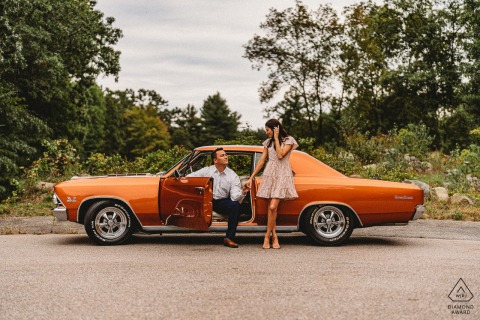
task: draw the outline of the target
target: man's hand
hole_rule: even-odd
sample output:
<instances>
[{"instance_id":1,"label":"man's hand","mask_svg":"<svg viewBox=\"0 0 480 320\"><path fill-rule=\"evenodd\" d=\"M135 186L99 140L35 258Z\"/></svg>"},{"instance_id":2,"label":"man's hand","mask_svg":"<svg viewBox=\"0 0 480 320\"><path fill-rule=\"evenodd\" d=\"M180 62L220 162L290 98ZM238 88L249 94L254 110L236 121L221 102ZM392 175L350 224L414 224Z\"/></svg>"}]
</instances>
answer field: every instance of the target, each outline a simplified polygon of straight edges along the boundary
<instances>
[{"instance_id":1,"label":"man's hand","mask_svg":"<svg viewBox=\"0 0 480 320\"><path fill-rule=\"evenodd\" d=\"M250 190L250 186L246 184L245 184L242 190L242 194L245 195Z\"/></svg>"}]
</instances>

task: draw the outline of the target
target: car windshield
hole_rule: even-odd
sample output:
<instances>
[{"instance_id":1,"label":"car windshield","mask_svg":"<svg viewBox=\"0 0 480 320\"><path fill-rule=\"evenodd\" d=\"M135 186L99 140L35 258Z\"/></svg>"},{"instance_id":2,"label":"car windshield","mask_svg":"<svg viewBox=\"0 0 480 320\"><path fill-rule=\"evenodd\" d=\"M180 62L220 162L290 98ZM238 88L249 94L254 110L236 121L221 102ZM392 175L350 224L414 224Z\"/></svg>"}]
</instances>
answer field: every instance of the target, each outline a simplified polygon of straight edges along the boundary
<instances>
[{"instance_id":1,"label":"car windshield","mask_svg":"<svg viewBox=\"0 0 480 320\"><path fill-rule=\"evenodd\" d=\"M196 150L192 150L189 154L178 161L171 167L167 170L162 172L157 173L157 175L162 175L166 173L170 172L176 167L180 164L183 164L179 167L179 171L184 169L184 168L188 163L194 154Z\"/></svg>"}]
</instances>

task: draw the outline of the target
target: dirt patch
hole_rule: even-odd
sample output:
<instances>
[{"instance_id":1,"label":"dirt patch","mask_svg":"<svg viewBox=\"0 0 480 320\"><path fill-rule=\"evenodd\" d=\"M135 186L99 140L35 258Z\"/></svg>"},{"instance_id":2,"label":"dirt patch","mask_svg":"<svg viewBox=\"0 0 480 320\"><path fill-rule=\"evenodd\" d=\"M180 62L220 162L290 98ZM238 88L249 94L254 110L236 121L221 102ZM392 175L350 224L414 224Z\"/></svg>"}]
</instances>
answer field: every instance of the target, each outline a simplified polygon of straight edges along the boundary
<instances>
[{"instance_id":1,"label":"dirt patch","mask_svg":"<svg viewBox=\"0 0 480 320\"><path fill-rule=\"evenodd\" d=\"M85 233L83 225L77 223L67 222L57 222L53 216L40 216L36 217L6 217L0 218L0 235L15 234L74 234Z\"/></svg>"}]
</instances>

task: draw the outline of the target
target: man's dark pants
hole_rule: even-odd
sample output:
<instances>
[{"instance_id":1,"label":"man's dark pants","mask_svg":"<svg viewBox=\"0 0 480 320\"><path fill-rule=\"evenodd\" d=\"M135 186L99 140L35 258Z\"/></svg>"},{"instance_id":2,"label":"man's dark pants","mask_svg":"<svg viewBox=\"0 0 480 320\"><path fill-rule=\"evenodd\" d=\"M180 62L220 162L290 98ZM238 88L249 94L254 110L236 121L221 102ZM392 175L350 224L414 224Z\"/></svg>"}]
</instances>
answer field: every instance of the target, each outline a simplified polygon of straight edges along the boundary
<instances>
[{"instance_id":1,"label":"man's dark pants","mask_svg":"<svg viewBox=\"0 0 480 320\"><path fill-rule=\"evenodd\" d=\"M236 201L232 201L229 197L224 199L213 199L212 203L213 205L213 211L223 215L229 215L228 223L228 227L226 237L232 240L235 238L237 226L239 218L240 204Z\"/></svg>"}]
</instances>

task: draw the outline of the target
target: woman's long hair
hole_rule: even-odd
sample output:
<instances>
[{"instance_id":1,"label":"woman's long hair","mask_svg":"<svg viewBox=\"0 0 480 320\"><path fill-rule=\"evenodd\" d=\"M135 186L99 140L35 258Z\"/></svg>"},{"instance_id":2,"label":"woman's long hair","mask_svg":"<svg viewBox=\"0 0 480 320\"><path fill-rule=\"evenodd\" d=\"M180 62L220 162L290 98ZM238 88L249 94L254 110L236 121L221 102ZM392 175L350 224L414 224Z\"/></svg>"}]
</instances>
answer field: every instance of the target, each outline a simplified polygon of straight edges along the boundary
<instances>
[{"instance_id":1,"label":"woman's long hair","mask_svg":"<svg viewBox=\"0 0 480 320\"><path fill-rule=\"evenodd\" d=\"M279 141L283 142L288 135L286 131L280 122L276 119L269 119L265 124L265 126L269 128L273 131L275 127L279 126ZM273 135L269 142L267 148L271 148L270 147L272 144L273 143L275 149L274 137Z\"/></svg>"}]
</instances>

